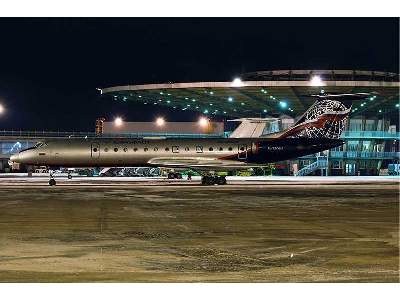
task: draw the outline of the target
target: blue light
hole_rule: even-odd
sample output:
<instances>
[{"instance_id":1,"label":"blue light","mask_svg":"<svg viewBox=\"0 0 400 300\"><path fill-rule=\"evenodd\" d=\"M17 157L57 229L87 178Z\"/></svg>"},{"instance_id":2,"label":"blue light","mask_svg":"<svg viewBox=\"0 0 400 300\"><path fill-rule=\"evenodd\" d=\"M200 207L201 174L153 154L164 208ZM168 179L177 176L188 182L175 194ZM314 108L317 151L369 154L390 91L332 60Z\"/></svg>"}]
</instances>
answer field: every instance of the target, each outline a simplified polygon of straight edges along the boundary
<instances>
[{"instance_id":1,"label":"blue light","mask_svg":"<svg viewBox=\"0 0 400 300\"><path fill-rule=\"evenodd\" d=\"M207 108L206 110L205 108L204 113L207 114L208 112Z\"/></svg>"},{"instance_id":2,"label":"blue light","mask_svg":"<svg viewBox=\"0 0 400 300\"><path fill-rule=\"evenodd\" d=\"M287 107L287 103L284 101L280 101L279 104L281 108L286 108Z\"/></svg>"}]
</instances>

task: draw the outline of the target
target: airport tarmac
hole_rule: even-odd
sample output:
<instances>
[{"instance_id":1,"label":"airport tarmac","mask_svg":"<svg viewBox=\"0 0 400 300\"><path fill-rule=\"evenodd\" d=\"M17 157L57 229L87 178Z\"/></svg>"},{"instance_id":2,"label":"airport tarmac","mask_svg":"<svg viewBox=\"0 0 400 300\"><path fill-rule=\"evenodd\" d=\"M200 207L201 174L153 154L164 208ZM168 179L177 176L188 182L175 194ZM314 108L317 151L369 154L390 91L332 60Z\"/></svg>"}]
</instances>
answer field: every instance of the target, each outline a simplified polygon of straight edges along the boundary
<instances>
[{"instance_id":1,"label":"airport tarmac","mask_svg":"<svg viewBox=\"0 0 400 300\"><path fill-rule=\"evenodd\" d=\"M158 179L93 178L58 178L58 186L48 187L46 177L0 178L0 282L399 282L399 179L390 177L372 178L332 178L292 177L227 180L230 184L223 186L201 186L196 178L193 182Z\"/></svg>"}]
</instances>

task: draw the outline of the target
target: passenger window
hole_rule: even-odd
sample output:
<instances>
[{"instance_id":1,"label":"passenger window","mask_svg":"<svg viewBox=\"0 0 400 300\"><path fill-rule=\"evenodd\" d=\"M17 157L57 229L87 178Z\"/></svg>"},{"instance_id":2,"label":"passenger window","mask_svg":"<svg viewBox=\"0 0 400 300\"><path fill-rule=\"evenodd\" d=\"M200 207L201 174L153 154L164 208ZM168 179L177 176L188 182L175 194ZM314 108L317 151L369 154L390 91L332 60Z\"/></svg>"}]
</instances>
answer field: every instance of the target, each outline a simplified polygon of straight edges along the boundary
<instances>
[{"instance_id":1,"label":"passenger window","mask_svg":"<svg viewBox=\"0 0 400 300\"><path fill-rule=\"evenodd\" d=\"M93 152L97 152L97 148L93 148Z\"/></svg>"},{"instance_id":2,"label":"passenger window","mask_svg":"<svg viewBox=\"0 0 400 300\"><path fill-rule=\"evenodd\" d=\"M165 149L166 153L167 152L170 150L167 146Z\"/></svg>"},{"instance_id":3,"label":"passenger window","mask_svg":"<svg viewBox=\"0 0 400 300\"><path fill-rule=\"evenodd\" d=\"M209 151L213 151L213 147L211 147L210 146Z\"/></svg>"},{"instance_id":4,"label":"passenger window","mask_svg":"<svg viewBox=\"0 0 400 300\"><path fill-rule=\"evenodd\" d=\"M196 152L198 153L202 153L203 151L203 146L196 146Z\"/></svg>"},{"instance_id":5,"label":"passenger window","mask_svg":"<svg viewBox=\"0 0 400 300\"><path fill-rule=\"evenodd\" d=\"M110 149L106 148L105 147L104 152L108 152L108 150Z\"/></svg>"},{"instance_id":6,"label":"passenger window","mask_svg":"<svg viewBox=\"0 0 400 300\"><path fill-rule=\"evenodd\" d=\"M223 147L221 147L220 146L219 151L223 151Z\"/></svg>"},{"instance_id":7,"label":"passenger window","mask_svg":"<svg viewBox=\"0 0 400 300\"><path fill-rule=\"evenodd\" d=\"M185 151L189 151L189 147L185 147Z\"/></svg>"},{"instance_id":8,"label":"passenger window","mask_svg":"<svg viewBox=\"0 0 400 300\"><path fill-rule=\"evenodd\" d=\"M157 146L156 148L155 146L154 151L157 152L158 150Z\"/></svg>"},{"instance_id":9,"label":"passenger window","mask_svg":"<svg viewBox=\"0 0 400 300\"><path fill-rule=\"evenodd\" d=\"M135 147L133 150L135 152L139 151L137 150L139 149Z\"/></svg>"},{"instance_id":10,"label":"passenger window","mask_svg":"<svg viewBox=\"0 0 400 300\"><path fill-rule=\"evenodd\" d=\"M118 148L114 148L114 152L118 152Z\"/></svg>"},{"instance_id":11,"label":"passenger window","mask_svg":"<svg viewBox=\"0 0 400 300\"><path fill-rule=\"evenodd\" d=\"M242 147L241 146L240 151L244 151L244 147Z\"/></svg>"},{"instance_id":12,"label":"passenger window","mask_svg":"<svg viewBox=\"0 0 400 300\"><path fill-rule=\"evenodd\" d=\"M124 147L126 148L123 148L123 151L126 152L128 151L128 148Z\"/></svg>"},{"instance_id":13,"label":"passenger window","mask_svg":"<svg viewBox=\"0 0 400 300\"><path fill-rule=\"evenodd\" d=\"M234 149L231 147L229 147L228 150L231 151Z\"/></svg>"},{"instance_id":14,"label":"passenger window","mask_svg":"<svg viewBox=\"0 0 400 300\"><path fill-rule=\"evenodd\" d=\"M147 152L148 150L148 148L144 148L144 152Z\"/></svg>"}]
</instances>

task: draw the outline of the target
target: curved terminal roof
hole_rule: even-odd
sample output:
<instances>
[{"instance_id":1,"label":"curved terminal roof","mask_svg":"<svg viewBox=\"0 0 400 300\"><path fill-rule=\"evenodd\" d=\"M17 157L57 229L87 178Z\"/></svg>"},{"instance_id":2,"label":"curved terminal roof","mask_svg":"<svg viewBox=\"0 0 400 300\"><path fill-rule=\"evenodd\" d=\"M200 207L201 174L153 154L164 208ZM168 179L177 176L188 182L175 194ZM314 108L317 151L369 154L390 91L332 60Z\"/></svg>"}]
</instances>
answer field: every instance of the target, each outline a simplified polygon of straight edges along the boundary
<instances>
[{"instance_id":1,"label":"curved terminal roof","mask_svg":"<svg viewBox=\"0 0 400 300\"><path fill-rule=\"evenodd\" d=\"M173 109L195 111L210 115L217 115L231 117L248 117L283 114L290 115L294 117L304 112L315 100L306 95L318 93L343 93L374 92L378 94L363 101L356 101L353 105L353 115L362 114L375 116L381 114L398 114L399 108L399 74L375 71L337 70L279 70L277 71L265 71L243 74L240 79L227 82L194 82L132 85L117 86L100 89L102 95L118 101L130 101L147 105L159 105L169 107Z\"/></svg>"}]
</instances>

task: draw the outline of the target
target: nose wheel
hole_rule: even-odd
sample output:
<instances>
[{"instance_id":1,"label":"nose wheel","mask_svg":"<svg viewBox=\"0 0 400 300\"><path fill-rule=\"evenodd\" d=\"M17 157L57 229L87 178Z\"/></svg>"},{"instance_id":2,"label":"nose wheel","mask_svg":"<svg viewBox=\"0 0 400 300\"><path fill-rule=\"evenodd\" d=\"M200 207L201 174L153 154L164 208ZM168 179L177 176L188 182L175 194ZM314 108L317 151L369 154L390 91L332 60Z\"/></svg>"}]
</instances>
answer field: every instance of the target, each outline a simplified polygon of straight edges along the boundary
<instances>
[{"instance_id":1,"label":"nose wheel","mask_svg":"<svg viewBox=\"0 0 400 300\"><path fill-rule=\"evenodd\" d=\"M50 186L54 186L56 185L56 181L53 176L53 171L51 170L49 170L49 182L48 182Z\"/></svg>"}]
</instances>

